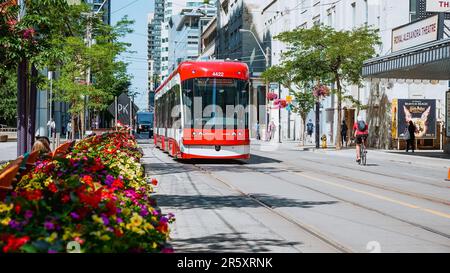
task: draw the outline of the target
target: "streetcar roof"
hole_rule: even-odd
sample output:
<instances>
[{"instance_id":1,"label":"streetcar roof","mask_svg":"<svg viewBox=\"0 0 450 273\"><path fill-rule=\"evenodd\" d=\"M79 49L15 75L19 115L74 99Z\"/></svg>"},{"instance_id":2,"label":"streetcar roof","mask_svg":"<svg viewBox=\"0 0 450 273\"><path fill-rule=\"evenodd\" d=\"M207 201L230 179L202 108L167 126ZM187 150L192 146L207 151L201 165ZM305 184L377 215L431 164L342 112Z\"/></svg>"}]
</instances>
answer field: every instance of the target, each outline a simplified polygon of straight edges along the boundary
<instances>
[{"instance_id":1,"label":"streetcar roof","mask_svg":"<svg viewBox=\"0 0 450 273\"><path fill-rule=\"evenodd\" d=\"M208 61L185 61L179 64L179 65L161 85L157 89L155 93L159 92L176 74L180 74L181 81L193 78L209 77L226 78L233 78L245 80L248 80L249 76L248 66L244 63L235 61L219 60L212 60ZM219 75L215 75L212 73L219 73L224 73Z\"/></svg>"}]
</instances>

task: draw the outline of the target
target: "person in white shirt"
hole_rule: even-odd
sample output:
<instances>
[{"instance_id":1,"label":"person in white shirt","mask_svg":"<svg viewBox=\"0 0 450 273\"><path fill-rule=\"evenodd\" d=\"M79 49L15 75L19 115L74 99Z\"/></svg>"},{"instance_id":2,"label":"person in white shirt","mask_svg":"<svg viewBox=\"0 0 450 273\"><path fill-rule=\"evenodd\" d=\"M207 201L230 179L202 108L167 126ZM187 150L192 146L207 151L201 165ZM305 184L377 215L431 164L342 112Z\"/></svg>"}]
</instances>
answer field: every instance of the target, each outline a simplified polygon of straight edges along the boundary
<instances>
[{"instance_id":1,"label":"person in white shirt","mask_svg":"<svg viewBox=\"0 0 450 273\"><path fill-rule=\"evenodd\" d=\"M53 137L55 133L56 125L53 119L52 118L48 121L47 126L48 128L50 133L50 137Z\"/></svg>"}]
</instances>

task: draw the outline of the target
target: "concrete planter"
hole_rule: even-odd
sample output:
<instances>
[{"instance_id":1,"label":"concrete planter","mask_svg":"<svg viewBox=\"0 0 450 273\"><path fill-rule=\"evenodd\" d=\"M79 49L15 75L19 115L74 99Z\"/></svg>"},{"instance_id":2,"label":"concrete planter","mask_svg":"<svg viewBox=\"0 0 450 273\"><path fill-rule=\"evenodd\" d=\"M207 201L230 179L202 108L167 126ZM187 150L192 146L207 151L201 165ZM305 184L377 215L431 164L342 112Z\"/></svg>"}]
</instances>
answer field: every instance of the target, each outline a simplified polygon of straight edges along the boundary
<instances>
[{"instance_id":1,"label":"concrete planter","mask_svg":"<svg viewBox=\"0 0 450 273\"><path fill-rule=\"evenodd\" d=\"M0 142L7 142L8 140L8 135L0 135Z\"/></svg>"}]
</instances>

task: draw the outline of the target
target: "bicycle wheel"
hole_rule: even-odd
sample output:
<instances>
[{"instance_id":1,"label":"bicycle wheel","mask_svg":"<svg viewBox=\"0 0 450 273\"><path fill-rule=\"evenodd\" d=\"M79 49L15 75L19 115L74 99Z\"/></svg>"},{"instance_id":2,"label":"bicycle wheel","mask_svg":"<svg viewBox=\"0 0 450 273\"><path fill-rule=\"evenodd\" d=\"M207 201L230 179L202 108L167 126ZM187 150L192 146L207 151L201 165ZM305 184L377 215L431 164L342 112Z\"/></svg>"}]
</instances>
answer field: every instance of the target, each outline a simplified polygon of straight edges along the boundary
<instances>
[{"instance_id":1,"label":"bicycle wheel","mask_svg":"<svg viewBox=\"0 0 450 273\"><path fill-rule=\"evenodd\" d=\"M361 151L361 162L365 167L366 165L367 157L367 153L364 147Z\"/></svg>"}]
</instances>

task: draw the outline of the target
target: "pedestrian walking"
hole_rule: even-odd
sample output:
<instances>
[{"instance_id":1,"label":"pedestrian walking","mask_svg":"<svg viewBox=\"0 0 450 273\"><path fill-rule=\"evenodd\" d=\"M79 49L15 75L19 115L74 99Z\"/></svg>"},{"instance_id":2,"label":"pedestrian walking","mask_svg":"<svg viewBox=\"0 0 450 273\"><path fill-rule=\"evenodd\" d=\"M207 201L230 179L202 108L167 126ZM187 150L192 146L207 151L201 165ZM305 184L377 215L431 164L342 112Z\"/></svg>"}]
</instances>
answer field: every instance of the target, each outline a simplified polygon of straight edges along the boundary
<instances>
[{"instance_id":1,"label":"pedestrian walking","mask_svg":"<svg viewBox=\"0 0 450 273\"><path fill-rule=\"evenodd\" d=\"M268 134L267 141L273 140L272 139L274 135L275 128L275 124L273 120L269 123L268 130Z\"/></svg>"},{"instance_id":2,"label":"pedestrian walking","mask_svg":"<svg viewBox=\"0 0 450 273\"><path fill-rule=\"evenodd\" d=\"M261 139L260 132L260 125L258 120L255 125L256 135L256 139L259 140Z\"/></svg>"},{"instance_id":3,"label":"pedestrian walking","mask_svg":"<svg viewBox=\"0 0 450 273\"><path fill-rule=\"evenodd\" d=\"M72 138L72 125L70 120L67 124L67 134L66 139Z\"/></svg>"},{"instance_id":4,"label":"pedestrian walking","mask_svg":"<svg viewBox=\"0 0 450 273\"><path fill-rule=\"evenodd\" d=\"M410 146L413 153L415 149L415 133L418 131L416 127L413 122L414 121L409 121L409 124L405 131L406 139L406 153L407 151L408 153Z\"/></svg>"},{"instance_id":5,"label":"pedestrian walking","mask_svg":"<svg viewBox=\"0 0 450 273\"><path fill-rule=\"evenodd\" d=\"M56 125L52 117L48 122L47 125L48 129L50 133L50 138L54 136L55 134L56 129Z\"/></svg>"},{"instance_id":6,"label":"pedestrian walking","mask_svg":"<svg viewBox=\"0 0 450 273\"><path fill-rule=\"evenodd\" d=\"M346 147L347 147L347 136L348 126L346 124L345 120L342 121L341 130L341 136L342 146L344 146L344 142Z\"/></svg>"},{"instance_id":7,"label":"pedestrian walking","mask_svg":"<svg viewBox=\"0 0 450 273\"><path fill-rule=\"evenodd\" d=\"M314 124L313 124L311 119L309 119L309 121L306 126L307 130L307 134L309 139L309 142L312 143L312 136L314 129Z\"/></svg>"}]
</instances>

